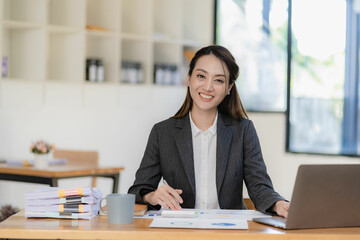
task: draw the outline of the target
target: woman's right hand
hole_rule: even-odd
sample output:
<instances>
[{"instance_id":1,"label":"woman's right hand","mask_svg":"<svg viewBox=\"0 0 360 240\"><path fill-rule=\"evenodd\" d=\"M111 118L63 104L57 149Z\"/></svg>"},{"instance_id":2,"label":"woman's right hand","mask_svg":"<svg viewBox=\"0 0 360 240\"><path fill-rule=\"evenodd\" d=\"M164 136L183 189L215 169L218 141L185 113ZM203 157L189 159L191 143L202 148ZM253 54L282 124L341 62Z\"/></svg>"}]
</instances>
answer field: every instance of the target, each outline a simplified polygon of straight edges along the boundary
<instances>
[{"instance_id":1,"label":"woman's right hand","mask_svg":"<svg viewBox=\"0 0 360 240\"><path fill-rule=\"evenodd\" d=\"M174 189L168 185L164 184L155 191L148 193L143 196L143 200L148 203L152 205L160 205L165 209L177 210L181 210L182 209L180 205L184 202L180 196L183 190L179 189Z\"/></svg>"}]
</instances>

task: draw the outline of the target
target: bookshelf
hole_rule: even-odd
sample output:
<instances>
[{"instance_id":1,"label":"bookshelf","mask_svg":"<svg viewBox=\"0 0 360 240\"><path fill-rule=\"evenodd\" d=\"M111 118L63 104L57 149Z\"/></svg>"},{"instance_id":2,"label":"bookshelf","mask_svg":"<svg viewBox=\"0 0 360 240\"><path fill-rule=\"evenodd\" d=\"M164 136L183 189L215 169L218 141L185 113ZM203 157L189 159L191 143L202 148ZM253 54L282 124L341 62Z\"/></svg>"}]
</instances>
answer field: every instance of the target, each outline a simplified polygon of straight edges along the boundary
<instances>
[{"instance_id":1,"label":"bookshelf","mask_svg":"<svg viewBox=\"0 0 360 240\"><path fill-rule=\"evenodd\" d=\"M212 44L213 18L213 0L66 0L0 0L0 55L6 59L6 76L0 76L0 88L6 93L6 87L32 83L42 84L43 91L64 85L73 84L82 86L95 85L86 81L86 59L91 58L101 59L104 67L104 81L95 84L107 86L119 86L120 88L126 84L121 81L122 74L121 65L123 61L132 61L140 64L143 71L143 82L137 85L157 86L154 82L154 64L167 64L176 65L183 76L185 71L183 51L191 49L196 50L202 46ZM87 29L88 24L96 30ZM82 89L78 94L85 94ZM45 91L42 96L48 96ZM13 81L17 83L12 86Z\"/></svg>"}]
</instances>

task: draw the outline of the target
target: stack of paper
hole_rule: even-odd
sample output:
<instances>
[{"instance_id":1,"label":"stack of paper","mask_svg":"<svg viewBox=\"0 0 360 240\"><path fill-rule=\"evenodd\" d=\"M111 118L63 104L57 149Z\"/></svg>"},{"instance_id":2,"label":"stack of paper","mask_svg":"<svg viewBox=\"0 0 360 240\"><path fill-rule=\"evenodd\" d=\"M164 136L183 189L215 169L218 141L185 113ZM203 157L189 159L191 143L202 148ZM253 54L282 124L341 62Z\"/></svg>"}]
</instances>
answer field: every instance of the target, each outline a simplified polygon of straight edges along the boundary
<instances>
[{"instance_id":1,"label":"stack of paper","mask_svg":"<svg viewBox=\"0 0 360 240\"><path fill-rule=\"evenodd\" d=\"M9 160L9 159L5 161L8 166L16 166L29 167L34 166L34 160ZM67 163L67 159L61 158L54 158L49 160L49 164L50 166L55 165L63 165Z\"/></svg>"},{"instance_id":2,"label":"stack of paper","mask_svg":"<svg viewBox=\"0 0 360 240\"><path fill-rule=\"evenodd\" d=\"M82 188L63 189L52 187L47 187L43 188L40 188L34 191L25 193L26 202L25 213L26 218L32 217L47 218L59 218L82 219L90 219L98 215L99 209L99 203L102 197L101 191L97 188L86 187Z\"/></svg>"}]
</instances>

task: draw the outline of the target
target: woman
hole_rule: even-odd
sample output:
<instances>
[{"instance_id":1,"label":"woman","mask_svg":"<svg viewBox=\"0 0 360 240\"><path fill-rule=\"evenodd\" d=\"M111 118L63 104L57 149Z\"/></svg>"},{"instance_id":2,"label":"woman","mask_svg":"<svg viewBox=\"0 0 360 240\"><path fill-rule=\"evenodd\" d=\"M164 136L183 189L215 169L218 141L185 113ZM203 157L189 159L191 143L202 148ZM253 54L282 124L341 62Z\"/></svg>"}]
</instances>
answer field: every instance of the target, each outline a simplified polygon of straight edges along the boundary
<instances>
[{"instance_id":1,"label":"woman","mask_svg":"<svg viewBox=\"0 0 360 240\"><path fill-rule=\"evenodd\" d=\"M242 194L244 180L250 197L254 203L257 210L269 213L276 213L281 216L287 217L289 203L277 193L273 189L271 181L266 171L266 167L262 157L259 141L253 123L249 120L238 94L235 83L239 73L239 69L234 58L226 48L214 45L202 48L195 55L190 64L187 80L188 87L185 101L179 111L171 118L156 124L151 131L147 146L133 186L129 188L129 193L136 194L136 202L149 204L155 208L160 207L174 209L188 208L213 209L245 209ZM162 176L167 183L157 187Z\"/></svg>"}]
</instances>

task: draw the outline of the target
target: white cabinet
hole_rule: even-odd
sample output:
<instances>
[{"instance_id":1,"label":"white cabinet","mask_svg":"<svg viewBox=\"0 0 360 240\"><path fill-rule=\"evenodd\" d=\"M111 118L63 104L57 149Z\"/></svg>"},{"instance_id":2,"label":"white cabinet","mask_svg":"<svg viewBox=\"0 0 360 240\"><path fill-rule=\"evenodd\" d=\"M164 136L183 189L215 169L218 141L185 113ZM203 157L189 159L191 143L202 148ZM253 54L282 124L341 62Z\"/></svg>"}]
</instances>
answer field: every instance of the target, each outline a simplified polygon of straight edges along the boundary
<instances>
[{"instance_id":1,"label":"white cabinet","mask_svg":"<svg viewBox=\"0 0 360 240\"><path fill-rule=\"evenodd\" d=\"M23 82L33 82L46 84L78 84L82 85L91 84L86 81L86 59L91 58L100 59L104 68L104 81L97 84L124 86L122 79L124 75L121 67L124 62L136 63L142 71L142 83L149 85L154 85L154 68L156 64L170 64L184 70L184 50L196 50L200 47L212 43L213 19L213 0L43 0L0 0L0 54L3 62L2 67L3 73L0 77L0 83Z\"/></svg>"}]
</instances>

